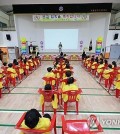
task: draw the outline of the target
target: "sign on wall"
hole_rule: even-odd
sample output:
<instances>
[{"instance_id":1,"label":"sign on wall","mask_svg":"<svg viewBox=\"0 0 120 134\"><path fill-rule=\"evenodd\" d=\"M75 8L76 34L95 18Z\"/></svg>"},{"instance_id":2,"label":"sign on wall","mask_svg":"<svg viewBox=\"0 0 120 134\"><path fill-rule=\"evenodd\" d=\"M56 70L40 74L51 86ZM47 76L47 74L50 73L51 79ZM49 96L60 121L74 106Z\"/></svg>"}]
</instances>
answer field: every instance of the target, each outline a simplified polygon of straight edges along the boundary
<instances>
[{"instance_id":1,"label":"sign on wall","mask_svg":"<svg viewBox=\"0 0 120 134\"><path fill-rule=\"evenodd\" d=\"M89 21L89 14L43 14L41 15L33 15L33 21L36 22L40 21L45 22L60 21Z\"/></svg>"}]
</instances>

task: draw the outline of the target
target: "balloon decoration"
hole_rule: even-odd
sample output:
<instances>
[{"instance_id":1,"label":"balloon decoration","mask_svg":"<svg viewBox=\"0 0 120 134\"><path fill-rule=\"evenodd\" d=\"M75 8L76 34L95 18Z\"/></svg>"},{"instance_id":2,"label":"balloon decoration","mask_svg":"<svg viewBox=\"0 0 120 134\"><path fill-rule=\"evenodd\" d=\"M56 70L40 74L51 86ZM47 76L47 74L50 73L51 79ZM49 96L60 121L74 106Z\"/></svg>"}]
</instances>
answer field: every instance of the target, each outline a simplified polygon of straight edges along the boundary
<instances>
[{"instance_id":1,"label":"balloon decoration","mask_svg":"<svg viewBox=\"0 0 120 134\"><path fill-rule=\"evenodd\" d=\"M23 37L20 39L21 43L21 52L22 54L26 54L27 52L27 43L26 45L27 41L25 37Z\"/></svg>"},{"instance_id":2,"label":"balloon decoration","mask_svg":"<svg viewBox=\"0 0 120 134\"><path fill-rule=\"evenodd\" d=\"M96 45L96 53L98 56L101 52L103 39L101 36L97 38Z\"/></svg>"}]
</instances>

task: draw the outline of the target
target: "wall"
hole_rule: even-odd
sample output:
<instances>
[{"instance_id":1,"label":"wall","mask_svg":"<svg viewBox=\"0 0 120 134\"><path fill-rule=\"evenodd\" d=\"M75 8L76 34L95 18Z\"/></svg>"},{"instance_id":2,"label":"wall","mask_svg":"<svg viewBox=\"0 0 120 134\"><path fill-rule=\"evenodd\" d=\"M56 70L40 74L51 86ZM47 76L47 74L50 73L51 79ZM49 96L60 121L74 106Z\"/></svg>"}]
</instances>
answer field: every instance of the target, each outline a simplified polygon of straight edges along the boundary
<instances>
[{"instance_id":1,"label":"wall","mask_svg":"<svg viewBox=\"0 0 120 134\"><path fill-rule=\"evenodd\" d=\"M10 47L17 46L18 48L18 44L17 33L16 31L1 31L0 34L0 47ZM11 41L7 40L6 35L6 34L10 34L11 38Z\"/></svg>"},{"instance_id":2,"label":"wall","mask_svg":"<svg viewBox=\"0 0 120 134\"><path fill-rule=\"evenodd\" d=\"M110 45L116 44L116 43L120 44L120 30L109 30L108 32L106 44L107 50L107 52L110 52ZM114 36L117 32L119 34L118 39L114 40Z\"/></svg>"},{"instance_id":3,"label":"wall","mask_svg":"<svg viewBox=\"0 0 120 134\"><path fill-rule=\"evenodd\" d=\"M38 45L40 48L40 42L43 41L44 43L44 29L79 29L79 33L78 46L79 44L79 43L82 39L84 47L88 47L91 39L92 39L93 47L93 52L95 51L96 43L96 39L100 36L102 36L104 39L103 45L105 46L106 40L106 35L107 35L110 18L110 13L93 13L95 14L90 14L90 20L85 22L43 22L33 22L32 18L32 14L30 15L15 15L15 19L16 27L17 31L18 39L20 39L20 37L26 37L28 41L36 41L34 44ZM80 51L79 47L76 51ZM52 50L51 50L49 51L54 51ZM20 45L20 42L19 43Z\"/></svg>"}]
</instances>

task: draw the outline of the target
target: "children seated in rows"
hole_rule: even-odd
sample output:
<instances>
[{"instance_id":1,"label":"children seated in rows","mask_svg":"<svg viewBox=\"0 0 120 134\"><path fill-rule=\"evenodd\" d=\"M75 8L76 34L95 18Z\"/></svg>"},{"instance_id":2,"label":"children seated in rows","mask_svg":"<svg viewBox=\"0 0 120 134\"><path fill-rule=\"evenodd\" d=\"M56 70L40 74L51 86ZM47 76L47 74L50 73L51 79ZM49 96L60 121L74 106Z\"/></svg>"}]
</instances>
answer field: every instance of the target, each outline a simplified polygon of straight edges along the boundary
<instances>
[{"instance_id":1,"label":"children seated in rows","mask_svg":"<svg viewBox=\"0 0 120 134\"><path fill-rule=\"evenodd\" d=\"M44 114L42 117L40 114L36 109L32 109L28 111L27 111L23 121L21 125L22 128L31 129L46 130L50 127L51 123L51 116L48 114ZM48 134L50 133L46 133L44 134Z\"/></svg>"}]
</instances>

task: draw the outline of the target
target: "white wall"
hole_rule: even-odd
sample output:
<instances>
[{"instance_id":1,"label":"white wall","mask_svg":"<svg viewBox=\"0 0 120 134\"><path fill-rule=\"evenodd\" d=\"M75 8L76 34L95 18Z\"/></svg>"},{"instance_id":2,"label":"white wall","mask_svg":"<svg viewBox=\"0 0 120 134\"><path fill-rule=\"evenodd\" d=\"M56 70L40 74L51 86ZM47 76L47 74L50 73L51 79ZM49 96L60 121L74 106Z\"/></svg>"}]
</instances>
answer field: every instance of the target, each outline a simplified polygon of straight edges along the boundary
<instances>
[{"instance_id":1,"label":"white wall","mask_svg":"<svg viewBox=\"0 0 120 134\"><path fill-rule=\"evenodd\" d=\"M79 37L78 41L79 43L82 39L84 47L88 47L91 39L92 39L93 45L93 52L95 51L96 43L96 39L100 36L102 36L104 38L105 42L103 42L104 47L105 45L106 39L106 35L108 31L109 22L110 18L110 13L92 13L94 14L90 14L90 20L85 22L33 22L32 17L32 15L15 15L15 20L18 37L20 40L20 37L27 37L25 38L29 41L36 41L36 43L33 43L39 46L40 46L40 41L43 41L44 43L44 29L79 29ZM77 51L80 51L79 47ZM51 51L53 51L52 49Z\"/></svg>"},{"instance_id":2,"label":"white wall","mask_svg":"<svg viewBox=\"0 0 120 134\"><path fill-rule=\"evenodd\" d=\"M0 47L10 47L17 46L18 48L18 44L17 33L16 31L1 31L0 34ZM11 38L11 41L7 40L6 35L6 34L10 34Z\"/></svg>"},{"instance_id":3,"label":"white wall","mask_svg":"<svg viewBox=\"0 0 120 134\"><path fill-rule=\"evenodd\" d=\"M120 30L109 30L108 32L106 44L107 50L107 52L110 52L110 45L116 44L116 43L120 44ZM118 34L118 39L114 40L114 36L117 32L119 35Z\"/></svg>"}]
</instances>

